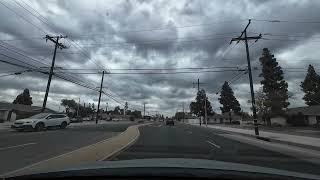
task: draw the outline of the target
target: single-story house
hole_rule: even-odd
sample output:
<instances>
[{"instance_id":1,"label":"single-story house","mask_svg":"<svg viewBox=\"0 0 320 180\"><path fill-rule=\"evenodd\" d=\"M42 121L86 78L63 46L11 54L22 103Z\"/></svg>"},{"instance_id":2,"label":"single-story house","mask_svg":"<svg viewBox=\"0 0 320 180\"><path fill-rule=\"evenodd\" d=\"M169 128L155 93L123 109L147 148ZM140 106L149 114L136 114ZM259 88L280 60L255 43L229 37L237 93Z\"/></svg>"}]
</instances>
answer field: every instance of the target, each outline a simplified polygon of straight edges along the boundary
<instances>
[{"instance_id":1,"label":"single-story house","mask_svg":"<svg viewBox=\"0 0 320 180\"><path fill-rule=\"evenodd\" d=\"M185 113L184 119L181 119L181 121L186 123L193 124L199 124L200 122L199 118L195 116L190 113Z\"/></svg>"},{"instance_id":2,"label":"single-story house","mask_svg":"<svg viewBox=\"0 0 320 180\"><path fill-rule=\"evenodd\" d=\"M41 107L37 106L33 106L20 104L16 104L5 102L0 102L0 122L9 121L13 121L17 119L19 119L26 118L41 112ZM45 112L56 113L53 110L46 108Z\"/></svg>"},{"instance_id":3,"label":"single-story house","mask_svg":"<svg viewBox=\"0 0 320 180\"><path fill-rule=\"evenodd\" d=\"M287 120L287 118L283 116L279 115L280 116L274 116L270 118L270 124L273 126L284 126L288 125Z\"/></svg>"},{"instance_id":4,"label":"single-story house","mask_svg":"<svg viewBox=\"0 0 320 180\"><path fill-rule=\"evenodd\" d=\"M295 125L311 125L320 124L320 105L315 105L313 106L308 106L293 108L289 108L287 111L288 119L288 123Z\"/></svg>"},{"instance_id":5,"label":"single-story house","mask_svg":"<svg viewBox=\"0 0 320 180\"><path fill-rule=\"evenodd\" d=\"M231 113L215 114L212 116L208 116L208 123L214 124L217 123L230 123L230 119L231 117L231 122L238 121L241 123L242 122L242 118L241 116L236 114L232 112Z\"/></svg>"}]
</instances>

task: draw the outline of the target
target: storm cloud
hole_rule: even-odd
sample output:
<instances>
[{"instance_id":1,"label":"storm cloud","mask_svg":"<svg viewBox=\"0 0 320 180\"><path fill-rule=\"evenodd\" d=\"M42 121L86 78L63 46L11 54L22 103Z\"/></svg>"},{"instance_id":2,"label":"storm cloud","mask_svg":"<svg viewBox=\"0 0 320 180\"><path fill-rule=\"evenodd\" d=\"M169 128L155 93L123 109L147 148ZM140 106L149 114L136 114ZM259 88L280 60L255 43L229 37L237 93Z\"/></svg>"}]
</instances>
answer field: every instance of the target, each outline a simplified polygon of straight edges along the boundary
<instances>
[{"instance_id":1,"label":"storm cloud","mask_svg":"<svg viewBox=\"0 0 320 180\"><path fill-rule=\"evenodd\" d=\"M96 88L100 85L101 74L76 74L76 70L64 71L60 69L92 69L85 72L101 72L104 68L110 72L122 72L114 69L125 68L174 68L197 67L231 67L246 68L245 48L243 42L230 44L231 38L238 36L251 18L252 22L248 30L248 36L256 36L261 33L263 38L256 42L249 42L252 65L254 67L253 76L256 91L260 86L260 76L261 68L258 60L264 47L269 48L283 68L306 68L308 64L313 64L318 71L319 43L320 24L319 1L280 1L276 0L262 1L249 0L239 1L235 0L217 1L195 1L187 0L171 1L125 0L113 1L89 0L49 1L31 0L11 1L7 0L0 3L0 59L43 71L47 71L51 63L54 47L53 43L44 39L45 35L67 35L68 37L60 41L69 48L57 51L55 73L70 80ZM196 93L196 89L193 83L199 78L202 83L201 88L205 89L207 93L215 111L219 112L218 94L216 95L224 81L228 81L240 72L220 72L177 74L106 74L104 84L104 91L110 94L122 104L127 101L132 109L143 109L143 103L147 103L147 111L151 113L157 112L169 115L182 110L182 103L187 108L190 102L194 100ZM47 75L37 72L26 72L21 75L0 77L0 101L12 102L16 96L25 88L29 88L35 105L41 106L47 82ZM98 92L69 82L54 76L51 87L47 106L58 111L61 98L81 98L81 103L98 103ZM290 106L294 107L303 105L301 90L299 86L307 72L292 72L284 70L286 80L289 84L289 91L295 94ZM246 74L231 84L242 107L245 111L250 111L248 78ZM0 75L25 69L0 62ZM119 104L106 95L102 97L102 108L108 103L111 108ZM144 72L156 72L150 70Z\"/></svg>"}]
</instances>

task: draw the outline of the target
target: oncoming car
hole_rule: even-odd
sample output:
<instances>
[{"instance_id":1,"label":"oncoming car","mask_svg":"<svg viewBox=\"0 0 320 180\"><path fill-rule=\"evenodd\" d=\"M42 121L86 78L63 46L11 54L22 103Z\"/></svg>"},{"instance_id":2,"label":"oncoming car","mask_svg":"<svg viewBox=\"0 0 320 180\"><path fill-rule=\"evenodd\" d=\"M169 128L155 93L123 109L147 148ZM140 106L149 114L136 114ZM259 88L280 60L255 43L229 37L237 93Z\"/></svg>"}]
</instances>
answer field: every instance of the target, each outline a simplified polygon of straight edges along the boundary
<instances>
[{"instance_id":1,"label":"oncoming car","mask_svg":"<svg viewBox=\"0 0 320 180\"><path fill-rule=\"evenodd\" d=\"M66 128L70 123L69 117L65 114L42 113L41 113L36 115L35 115L25 119L20 119L15 121L11 128L16 130L21 131L28 129L31 129L37 131L41 131L49 127L59 127L62 129Z\"/></svg>"}]
</instances>

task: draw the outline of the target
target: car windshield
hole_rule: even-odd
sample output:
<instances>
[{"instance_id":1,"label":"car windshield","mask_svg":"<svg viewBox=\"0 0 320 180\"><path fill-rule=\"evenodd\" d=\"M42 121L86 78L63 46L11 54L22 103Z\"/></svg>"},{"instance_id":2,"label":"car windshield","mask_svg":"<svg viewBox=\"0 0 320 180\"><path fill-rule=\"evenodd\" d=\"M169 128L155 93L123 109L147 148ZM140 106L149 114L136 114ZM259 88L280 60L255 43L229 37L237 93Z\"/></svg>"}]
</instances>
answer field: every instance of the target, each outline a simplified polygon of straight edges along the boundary
<instances>
[{"instance_id":1,"label":"car windshield","mask_svg":"<svg viewBox=\"0 0 320 180\"><path fill-rule=\"evenodd\" d=\"M41 119L46 117L47 115L48 117L48 113L39 113L41 114L37 114L35 115L30 117L30 119Z\"/></svg>"},{"instance_id":2,"label":"car windshield","mask_svg":"<svg viewBox=\"0 0 320 180\"><path fill-rule=\"evenodd\" d=\"M176 0L6 0L0 0L0 175L16 175L30 172L61 171L82 167L89 168L94 164L114 167L139 165L154 166L200 168L207 163L206 169L214 170L219 168L255 171L258 167L271 168L262 172L282 173L288 170L294 177L298 173L320 175L320 0Z\"/></svg>"}]
</instances>

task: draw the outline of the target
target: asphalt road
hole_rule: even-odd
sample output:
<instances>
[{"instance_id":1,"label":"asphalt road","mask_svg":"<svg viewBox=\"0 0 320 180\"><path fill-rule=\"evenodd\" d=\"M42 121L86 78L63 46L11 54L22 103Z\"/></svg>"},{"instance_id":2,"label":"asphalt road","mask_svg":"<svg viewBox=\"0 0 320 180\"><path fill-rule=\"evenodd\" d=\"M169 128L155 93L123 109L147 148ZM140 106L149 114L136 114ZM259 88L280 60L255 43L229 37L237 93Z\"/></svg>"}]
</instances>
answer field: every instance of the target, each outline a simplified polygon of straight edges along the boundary
<instances>
[{"instance_id":1,"label":"asphalt road","mask_svg":"<svg viewBox=\"0 0 320 180\"><path fill-rule=\"evenodd\" d=\"M151 124L153 125L145 126L140 128L140 137L136 143L112 159L110 160L123 160L149 158L185 158L208 159L254 165L279 169L295 171L314 174L320 174L320 166L296 158L260 148L255 146L229 139L220 135L227 134L228 133L222 131L204 128L183 124L177 124L174 126L166 126L162 124Z\"/></svg>"},{"instance_id":2,"label":"asphalt road","mask_svg":"<svg viewBox=\"0 0 320 180\"><path fill-rule=\"evenodd\" d=\"M118 134L126 130L133 123L119 122L112 122L108 124L94 125L88 125L76 124L62 130L60 129L54 129L41 132L20 132L5 130L0 131L0 174L2 174L18 169L37 162L48 159L79 148L88 145L95 143Z\"/></svg>"}]
</instances>

